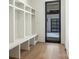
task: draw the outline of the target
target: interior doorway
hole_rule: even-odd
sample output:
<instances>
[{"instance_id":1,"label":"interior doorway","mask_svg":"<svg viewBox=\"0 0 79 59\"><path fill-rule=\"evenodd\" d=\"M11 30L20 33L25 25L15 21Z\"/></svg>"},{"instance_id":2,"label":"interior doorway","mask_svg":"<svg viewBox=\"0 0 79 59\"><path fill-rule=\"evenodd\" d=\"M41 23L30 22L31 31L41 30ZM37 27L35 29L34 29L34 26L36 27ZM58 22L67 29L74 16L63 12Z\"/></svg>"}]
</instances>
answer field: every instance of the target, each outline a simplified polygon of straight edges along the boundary
<instances>
[{"instance_id":1,"label":"interior doorway","mask_svg":"<svg viewBox=\"0 0 79 59\"><path fill-rule=\"evenodd\" d=\"M51 1L49 2L45 2L45 20L46 18L45 27L46 27L45 30L45 38L46 42L50 42L59 43L61 42L61 3L60 2L62 1Z\"/></svg>"}]
</instances>

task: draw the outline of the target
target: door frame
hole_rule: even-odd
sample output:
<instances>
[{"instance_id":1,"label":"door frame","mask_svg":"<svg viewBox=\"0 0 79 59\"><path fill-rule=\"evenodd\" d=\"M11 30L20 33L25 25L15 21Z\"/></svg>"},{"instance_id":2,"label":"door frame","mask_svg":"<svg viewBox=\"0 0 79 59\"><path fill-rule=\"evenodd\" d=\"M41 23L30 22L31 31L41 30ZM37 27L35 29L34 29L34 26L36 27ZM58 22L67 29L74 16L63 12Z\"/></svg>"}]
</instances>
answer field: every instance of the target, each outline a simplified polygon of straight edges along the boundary
<instances>
[{"instance_id":1,"label":"door frame","mask_svg":"<svg viewBox=\"0 0 79 59\"><path fill-rule=\"evenodd\" d=\"M59 1L49 1L45 2L45 42L50 42L52 41L48 41L47 38L47 11L46 13L47 9L47 3L50 3L59 2L59 21L60 19L59 24L59 41L57 42L51 42L54 43L61 43L61 0Z\"/></svg>"}]
</instances>

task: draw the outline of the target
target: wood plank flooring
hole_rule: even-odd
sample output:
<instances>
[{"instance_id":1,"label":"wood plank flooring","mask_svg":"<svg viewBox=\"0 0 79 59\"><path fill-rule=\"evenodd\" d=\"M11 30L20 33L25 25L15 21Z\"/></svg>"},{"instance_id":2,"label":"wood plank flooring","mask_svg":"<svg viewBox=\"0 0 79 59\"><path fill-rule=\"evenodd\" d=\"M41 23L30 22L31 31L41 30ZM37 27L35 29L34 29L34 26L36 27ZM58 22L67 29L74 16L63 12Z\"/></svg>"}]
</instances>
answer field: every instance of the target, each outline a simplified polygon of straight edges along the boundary
<instances>
[{"instance_id":1,"label":"wood plank flooring","mask_svg":"<svg viewBox=\"0 0 79 59\"><path fill-rule=\"evenodd\" d=\"M33 47L30 51L22 51L21 58L22 59L68 59L67 56L67 54L66 54L64 46L60 44L52 43L38 43L37 45Z\"/></svg>"},{"instance_id":2,"label":"wood plank flooring","mask_svg":"<svg viewBox=\"0 0 79 59\"><path fill-rule=\"evenodd\" d=\"M9 59L18 59L20 58L9 57Z\"/></svg>"}]
</instances>

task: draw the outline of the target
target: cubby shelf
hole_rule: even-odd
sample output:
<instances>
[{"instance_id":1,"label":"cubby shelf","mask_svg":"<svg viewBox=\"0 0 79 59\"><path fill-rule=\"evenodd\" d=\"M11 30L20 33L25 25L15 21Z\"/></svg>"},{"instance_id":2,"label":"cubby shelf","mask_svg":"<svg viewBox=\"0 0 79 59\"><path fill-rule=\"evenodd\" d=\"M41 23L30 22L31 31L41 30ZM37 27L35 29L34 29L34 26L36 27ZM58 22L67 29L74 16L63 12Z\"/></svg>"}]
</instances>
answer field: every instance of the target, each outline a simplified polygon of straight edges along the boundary
<instances>
[{"instance_id":1,"label":"cubby shelf","mask_svg":"<svg viewBox=\"0 0 79 59\"><path fill-rule=\"evenodd\" d=\"M10 26L9 27L10 32L8 33L10 34L9 38L10 36L9 41L9 47L10 57L16 58L20 59L21 57L20 53L21 55L21 49L30 50L31 50L31 46L33 45L34 46L38 41L38 37L37 39L38 36L35 30L35 26L36 24L35 19L36 21L35 16L35 12L36 10L29 5L25 3L21 0L9 0L9 22Z\"/></svg>"},{"instance_id":2,"label":"cubby shelf","mask_svg":"<svg viewBox=\"0 0 79 59\"><path fill-rule=\"evenodd\" d=\"M12 5L10 4L8 5L16 9L23 11L32 15L36 15L35 14L26 10L20 8Z\"/></svg>"},{"instance_id":3,"label":"cubby shelf","mask_svg":"<svg viewBox=\"0 0 79 59\"><path fill-rule=\"evenodd\" d=\"M23 38L15 40L15 42L13 43L8 44L11 46L9 46L9 50L10 50L23 43L29 41L27 40L31 40L31 39L36 37L38 35L37 34L33 35L30 35L25 38L26 39ZM36 41L35 42L36 44Z\"/></svg>"}]
</instances>

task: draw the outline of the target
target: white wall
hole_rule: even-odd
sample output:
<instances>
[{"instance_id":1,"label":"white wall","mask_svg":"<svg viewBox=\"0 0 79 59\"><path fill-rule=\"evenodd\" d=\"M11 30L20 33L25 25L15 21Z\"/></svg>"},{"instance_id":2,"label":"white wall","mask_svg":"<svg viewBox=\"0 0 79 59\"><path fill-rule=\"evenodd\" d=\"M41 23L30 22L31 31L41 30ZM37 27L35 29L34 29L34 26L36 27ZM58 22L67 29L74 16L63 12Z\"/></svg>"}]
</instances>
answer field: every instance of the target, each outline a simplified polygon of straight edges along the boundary
<instances>
[{"instance_id":1,"label":"white wall","mask_svg":"<svg viewBox=\"0 0 79 59\"><path fill-rule=\"evenodd\" d=\"M66 24L66 27L65 25L66 29L66 36L65 43L65 47L67 51L68 57L69 55L69 29L68 31L69 27L69 20L68 15L69 17L68 12L68 0L64 1L66 2L66 8L65 6L66 10L66 22L65 20Z\"/></svg>"},{"instance_id":2,"label":"white wall","mask_svg":"<svg viewBox=\"0 0 79 59\"><path fill-rule=\"evenodd\" d=\"M61 0L61 43L63 43L64 45L65 41L65 19L66 21L65 17L66 19L65 14L65 0Z\"/></svg>"}]
</instances>

